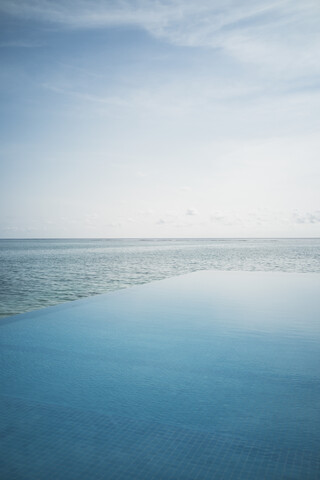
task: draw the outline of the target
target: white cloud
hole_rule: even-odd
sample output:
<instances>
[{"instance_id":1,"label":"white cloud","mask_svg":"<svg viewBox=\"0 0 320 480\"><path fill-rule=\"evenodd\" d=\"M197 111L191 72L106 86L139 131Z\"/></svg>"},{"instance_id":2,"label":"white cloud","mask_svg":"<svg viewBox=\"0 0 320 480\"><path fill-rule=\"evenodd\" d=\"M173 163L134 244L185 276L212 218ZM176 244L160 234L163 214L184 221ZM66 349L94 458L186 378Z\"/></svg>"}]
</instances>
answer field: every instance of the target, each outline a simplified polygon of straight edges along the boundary
<instances>
[{"instance_id":1,"label":"white cloud","mask_svg":"<svg viewBox=\"0 0 320 480\"><path fill-rule=\"evenodd\" d=\"M198 215L198 211L194 208L188 208L186 212L186 215L189 216L194 216Z\"/></svg>"},{"instance_id":2,"label":"white cloud","mask_svg":"<svg viewBox=\"0 0 320 480\"><path fill-rule=\"evenodd\" d=\"M119 221L115 221L115 222L108 223L105 225L106 227L117 228L122 228L123 226L123 222Z\"/></svg>"},{"instance_id":3,"label":"white cloud","mask_svg":"<svg viewBox=\"0 0 320 480\"><path fill-rule=\"evenodd\" d=\"M210 220L213 222L218 222L225 223L223 222L227 221L227 215L220 212L215 212L210 216Z\"/></svg>"},{"instance_id":4,"label":"white cloud","mask_svg":"<svg viewBox=\"0 0 320 480\"><path fill-rule=\"evenodd\" d=\"M302 224L315 224L320 223L320 210L316 210L318 211L311 212L299 213L295 212L293 215L293 219L295 223Z\"/></svg>"}]
</instances>

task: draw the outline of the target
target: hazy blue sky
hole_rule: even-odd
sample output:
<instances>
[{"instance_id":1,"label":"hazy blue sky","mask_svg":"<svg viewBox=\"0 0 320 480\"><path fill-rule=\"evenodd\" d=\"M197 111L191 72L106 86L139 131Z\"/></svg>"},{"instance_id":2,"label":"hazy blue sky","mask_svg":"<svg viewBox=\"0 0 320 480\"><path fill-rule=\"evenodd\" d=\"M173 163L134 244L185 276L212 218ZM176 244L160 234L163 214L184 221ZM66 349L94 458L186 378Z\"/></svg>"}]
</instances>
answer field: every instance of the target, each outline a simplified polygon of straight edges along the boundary
<instances>
[{"instance_id":1,"label":"hazy blue sky","mask_svg":"<svg viewBox=\"0 0 320 480\"><path fill-rule=\"evenodd\" d=\"M320 236L319 171L320 134L320 0L170 0L52 0L0 0L1 105L0 190L0 237L127 237Z\"/></svg>"}]
</instances>

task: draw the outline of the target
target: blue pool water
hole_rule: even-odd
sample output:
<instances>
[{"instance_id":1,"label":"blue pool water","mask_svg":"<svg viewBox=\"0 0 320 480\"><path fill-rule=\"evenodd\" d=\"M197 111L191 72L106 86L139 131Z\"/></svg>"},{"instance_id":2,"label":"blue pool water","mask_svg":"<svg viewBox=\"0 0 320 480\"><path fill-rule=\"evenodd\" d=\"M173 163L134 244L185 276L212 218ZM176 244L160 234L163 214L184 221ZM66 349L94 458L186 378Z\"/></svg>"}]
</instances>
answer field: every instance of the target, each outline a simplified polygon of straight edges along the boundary
<instances>
[{"instance_id":1,"label":"blue pool water","mask_svg":"<svg viewBox=\"0 0 320 480\"><path fill-rule=\"evenodd\" d=\"M313 239L66 239L8 240L0 239L0 318L98 294L200 270L280 271L289 272L320 272L320 239Z\"/></svg>"},{"instance_id":2,"label":"blue pool water","mask_svg":"<svg viewBox=\"0 0 320 480\"><path fill-rule=\"evenodd\" d=\"M1 351L0 479L99 479L210 480L214 479L261 480L294 479L315 480L320 478L319 446L320 442L320 340L319 299L320 275L314 273L238 272L203 271L77 301L5 319L0 324Z\"/></svg>"}]
</instances>

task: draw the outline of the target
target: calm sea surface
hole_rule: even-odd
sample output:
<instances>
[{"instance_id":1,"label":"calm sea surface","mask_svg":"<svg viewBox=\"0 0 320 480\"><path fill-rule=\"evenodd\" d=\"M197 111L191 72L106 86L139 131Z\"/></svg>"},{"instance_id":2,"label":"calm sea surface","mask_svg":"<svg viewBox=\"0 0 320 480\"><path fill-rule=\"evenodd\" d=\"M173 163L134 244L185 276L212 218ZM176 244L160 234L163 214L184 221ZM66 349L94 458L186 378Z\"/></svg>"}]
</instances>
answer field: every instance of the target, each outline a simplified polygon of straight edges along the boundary
<instances>
[{"instance_id":1,"label":"calm sea surface","mask_svg":"<svg viewBox=\"0 0 320 480\"><path fill-rule=\"evenodd\" d=\"M69 240L0 240L0 318L76 299L199 270L215 269L220 270L306 272L320 272L320 239L154 239L150 240L142 239L67 239Z\"/></svg>"}]
</instances>

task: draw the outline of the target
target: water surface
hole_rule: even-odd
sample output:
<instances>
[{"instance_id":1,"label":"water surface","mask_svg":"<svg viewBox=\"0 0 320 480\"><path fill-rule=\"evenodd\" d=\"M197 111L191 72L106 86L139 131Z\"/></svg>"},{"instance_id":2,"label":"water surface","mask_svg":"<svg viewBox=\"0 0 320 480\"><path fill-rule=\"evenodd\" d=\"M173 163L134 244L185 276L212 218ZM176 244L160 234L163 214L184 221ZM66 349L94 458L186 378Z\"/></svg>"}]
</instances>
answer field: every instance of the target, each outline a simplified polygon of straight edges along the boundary
<instances>
[{"instance_id":1,"label":"water surface","mask_svg":"<svg viewBox=\"0 0 320 480\"><path fill-rule=\"evenodd\" d=\"M231 480L318 480L320 476L319 446L320 442L320 333L319 310L320 275L316 273L232 272L206 271L186 275L93 297L5 319L0 324L0 478L25 480L78 479Z\"/></svg>"},{"instance_id":2,"label":"water surface","mask_svg":"<svg viewBox=\"0 0 320 480\"><path fill-rule=\"evenodd\" d=\"M220 270L304 272L320 272L320 239L152 239L119 239L103 240L70 239L72 240L0 240L0 318L72 300L195 271L212 269Z\"/></svg>"}]
</instances>

